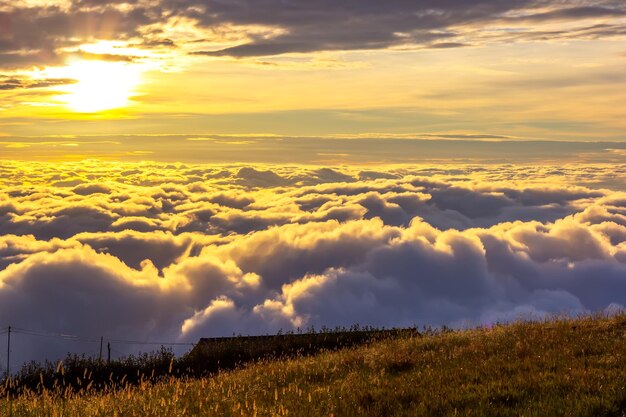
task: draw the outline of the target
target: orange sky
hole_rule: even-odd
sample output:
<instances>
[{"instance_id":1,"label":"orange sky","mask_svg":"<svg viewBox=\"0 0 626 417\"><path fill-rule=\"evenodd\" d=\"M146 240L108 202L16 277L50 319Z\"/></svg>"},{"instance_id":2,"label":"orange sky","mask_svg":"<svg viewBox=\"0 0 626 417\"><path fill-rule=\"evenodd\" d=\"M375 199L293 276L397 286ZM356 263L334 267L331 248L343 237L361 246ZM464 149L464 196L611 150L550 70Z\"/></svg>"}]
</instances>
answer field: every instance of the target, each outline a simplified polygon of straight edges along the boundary
<instances>
[{"instance_id":1,"label":"orange sky","mask_svg":"<svg viewBox=\"0 0 626 417\"><path fill-rule=\"evenodd\" d=\"M626 8L622 1L586 0L559 2L554 0L476 1L470 6L460 0L432 4L428 1L402 1L283 2L279 1L225 3L212 0L148 0L117 2L50 0L25 0L0 3L0 133L13 143L26 136L129 134L269 134L305 136L370 135L494 135L520 139L591 141L626 141L623 110L626 104L626 50L624 39Z\"/></svg>"}]
</instances>

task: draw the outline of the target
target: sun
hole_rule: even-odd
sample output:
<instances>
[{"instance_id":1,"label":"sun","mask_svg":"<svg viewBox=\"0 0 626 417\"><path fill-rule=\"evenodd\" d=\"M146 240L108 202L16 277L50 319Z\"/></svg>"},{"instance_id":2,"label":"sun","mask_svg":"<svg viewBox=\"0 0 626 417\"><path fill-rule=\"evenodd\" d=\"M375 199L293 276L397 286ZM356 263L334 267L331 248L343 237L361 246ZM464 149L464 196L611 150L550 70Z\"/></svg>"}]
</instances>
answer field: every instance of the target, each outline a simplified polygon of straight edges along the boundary
<instances>
[{"instance_id":1,"label":"sun","mask_svg":"<svg viewBox=\"0 0 626 417\"><path fill-rule=\"evenodd\" d=\"M125 62L114 62L91 60L77 60L62 69L63 77L76 81L62 89L64 94L58 97L68 108L78 113L94 113L128 106L131 102L131 97L136 94L135 90L141 80L141 72L138 66Z\"/></svg>"}]
</instances>

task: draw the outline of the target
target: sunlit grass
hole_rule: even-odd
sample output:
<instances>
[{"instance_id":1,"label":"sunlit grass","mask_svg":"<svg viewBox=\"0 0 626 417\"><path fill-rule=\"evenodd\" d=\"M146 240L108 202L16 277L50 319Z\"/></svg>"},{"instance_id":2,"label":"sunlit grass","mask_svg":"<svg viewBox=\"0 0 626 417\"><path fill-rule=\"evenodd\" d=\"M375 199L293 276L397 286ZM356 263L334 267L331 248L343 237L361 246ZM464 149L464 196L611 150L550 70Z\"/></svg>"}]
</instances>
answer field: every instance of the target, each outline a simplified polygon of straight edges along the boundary
<instances>
[{"instance_id":1,"label":"sunlit grass","mask_svg":"<svg viewBox=\"0 0 626 417\"><path fill-rule=\"evenodd\" d=\"M146 383L98 392L87 386L81 393L62 395L62 388L39 395L27 394L13 400L3 399L0 406L0 415L29 416L275 416L402 416L473 415L550 416L557 415L580 416L625 416L626 410L626 315L610 318L583 318L575 320L556 320L545 323L519 323L507 326L458 332L445 332L417 338L388 340L356 348L282 361L266 361L238 370L196 380L169 379L155 384Z\"/></svg>"}]
</instances>

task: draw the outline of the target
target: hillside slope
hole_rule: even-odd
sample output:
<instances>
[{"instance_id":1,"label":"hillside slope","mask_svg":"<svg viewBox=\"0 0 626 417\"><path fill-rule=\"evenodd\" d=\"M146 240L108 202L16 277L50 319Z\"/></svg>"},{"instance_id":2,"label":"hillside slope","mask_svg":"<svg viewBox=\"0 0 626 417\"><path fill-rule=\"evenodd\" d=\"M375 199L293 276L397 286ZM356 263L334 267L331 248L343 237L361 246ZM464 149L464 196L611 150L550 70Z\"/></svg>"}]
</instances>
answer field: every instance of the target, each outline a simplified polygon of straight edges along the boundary
<instances>
[{"instance_id":1,"label":"hillside slope","mask_svg":"<svg viewBox=\"0 0 626 417\"><path fill-rule=\"evenodd\" d=\"M14 416L56 415L73 416L191 416L203 415L249 416L436 416L440 415L507 416L626 416L626 315L607 318L583 318L575 320L555 320L544 323L518 323L506 326L457 332L447 332L415 338L377 342L371 345L285 361L268 361L206 379L184 381L174 379L153 385L148 384L115 392L75 396L64 401L45 395L0 402L0 415L9 415L11 406Z\"/></svg>"}]
</instances>

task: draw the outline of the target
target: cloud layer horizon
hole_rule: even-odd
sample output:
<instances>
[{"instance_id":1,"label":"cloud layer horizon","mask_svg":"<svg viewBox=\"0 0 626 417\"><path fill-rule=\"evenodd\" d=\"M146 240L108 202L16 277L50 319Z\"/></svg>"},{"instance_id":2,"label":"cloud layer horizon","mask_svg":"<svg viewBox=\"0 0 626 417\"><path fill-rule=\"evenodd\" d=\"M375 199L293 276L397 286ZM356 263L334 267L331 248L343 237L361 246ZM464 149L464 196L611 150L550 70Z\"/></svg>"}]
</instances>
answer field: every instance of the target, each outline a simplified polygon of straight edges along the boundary
<instances>
[{"instance_id":1,"label":"cloud layer horizon","mask_svg":"<svg viewBox=\"0 0 626 417\"><path fill-rule=\"evenodd\" d=\"M550 166L433 166L345 167L254 165L208 165L87 161L79 163L0 162L0 327L11 326L91 337L192 342L201 337L268 333L306 327L366 325L381 326L444 325L460 327L551 315L613 311L626 305L626 192L610 190L611 180L622 178L626 165ZM63 356L68 351L95 353L97 346L23 337L15 339L15 362ZM115 346L120 354L133 351L129 346Z\"/></svg>"}]
</instances>

